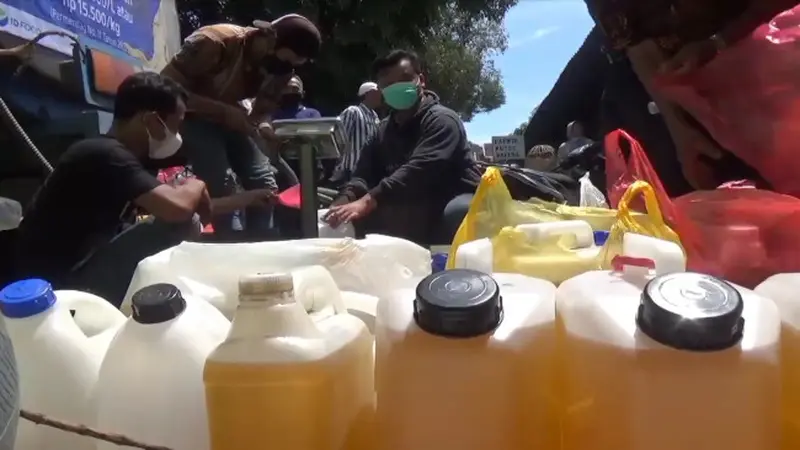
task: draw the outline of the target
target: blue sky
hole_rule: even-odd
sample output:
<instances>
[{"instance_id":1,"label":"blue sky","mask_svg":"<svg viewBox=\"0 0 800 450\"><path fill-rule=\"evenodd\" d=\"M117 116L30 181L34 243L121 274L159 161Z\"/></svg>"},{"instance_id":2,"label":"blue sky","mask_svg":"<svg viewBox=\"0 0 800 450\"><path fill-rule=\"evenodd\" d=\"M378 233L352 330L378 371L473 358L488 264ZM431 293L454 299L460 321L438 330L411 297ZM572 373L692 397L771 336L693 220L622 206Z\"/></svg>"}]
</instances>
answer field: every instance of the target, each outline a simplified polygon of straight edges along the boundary
<instances>
[{"instance_id":1,"label":"blue sky","mask_svg":"<svg viewBox=\"0 0 800 450\"><path fill-rule=\"evenodd\" d=\"M510 134L519 124L527 119L532 109L547 95L561 71L581 44L593 25L582 0L523 0L508 12L505 23L509 38L509 48L505 53L495 58L495 63L502 73L507 102L497 110L476 116L472 121L466 124L469 139L476 143L491 142L491 137Z\"/></svg>"}]
</instances>

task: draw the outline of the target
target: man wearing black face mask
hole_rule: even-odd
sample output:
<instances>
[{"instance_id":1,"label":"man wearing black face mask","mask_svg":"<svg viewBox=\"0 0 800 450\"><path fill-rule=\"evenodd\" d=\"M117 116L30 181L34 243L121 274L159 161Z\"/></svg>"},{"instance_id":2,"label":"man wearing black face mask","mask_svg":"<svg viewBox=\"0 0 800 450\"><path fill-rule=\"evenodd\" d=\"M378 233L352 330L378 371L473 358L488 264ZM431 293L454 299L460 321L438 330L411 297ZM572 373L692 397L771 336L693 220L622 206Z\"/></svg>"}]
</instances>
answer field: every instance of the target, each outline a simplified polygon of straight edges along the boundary
<instances>
[{"instance_id":1,"label":"man wearing black face mask","mask_svg":"<svg viewBox=\"0 0 800 450\"><path fill-rule=\"evenodd\" d=\"M187 117L182 130L185 140L183 150L192 165L194 173L205 182L212 197L221 197L231 193L226 177L228 169L232 169L245 189L277 189L273 171L268 159L256 145L253 139L258 133L252 117L274 113L283 89L292 77L294 67L304 64L318 55L321 42L320 34L316 26L303 16L291 14L271 22L255 21L252 28L228 24L218 24L200 28L186 39L180 51L162 72L181 83L189 93ZM252 210L246 213L248 229L265 230L272 227L272 212ZM216 233L224 234L232 231L232 217L217 217L213 222ZM250 116L239 102L259 96L259 100L254 106L254 115Z\"/></svg>"},{"instance_id":2,"label":"man wearing black face mask","mask_svg":"<svg viewBox=\"0 0 800 450\"><path fill-rule=\"evenodd\" d=\"M278 102L279 109L272 115L272 120L293 119L301 119L320 118L321 114L318 110L306 106L301 103L304 97L303 83L299 76L294 75L291 79L282 92Z\"/></svg>"}]
</instances>

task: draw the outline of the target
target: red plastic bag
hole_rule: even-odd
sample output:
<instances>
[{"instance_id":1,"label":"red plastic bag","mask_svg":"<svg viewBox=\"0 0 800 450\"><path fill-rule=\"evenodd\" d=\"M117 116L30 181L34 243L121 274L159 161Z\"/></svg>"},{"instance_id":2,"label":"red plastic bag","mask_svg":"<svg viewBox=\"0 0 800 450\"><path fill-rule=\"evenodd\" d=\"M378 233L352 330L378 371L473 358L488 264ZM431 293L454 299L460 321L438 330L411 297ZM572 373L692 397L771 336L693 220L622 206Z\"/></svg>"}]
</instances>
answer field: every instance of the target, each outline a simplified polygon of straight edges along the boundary
<instances>
[{"instance_id":1,"label":"red plastic bag","mask_svg":"<svg viewBox=\"0 0 800 450\"><path fill-rule=\"evenodd\" d=\"M760 190L743 183L730 183L711 191L698 191L673 199L669 199L641 146L624 131L618 130L606 136L606 166L609 199L615 208L628 185L635 180L645 180L654 187L665 219L678 234L687 253L689 270L715 275L747 287L754 287L768 277L777 273L800 271L800 199L768 191ZM630 153L626 162L619 144L621 139L629 141Z\"/></svg>"},{"instance_id":2,"label":"red plastic bag","mask_svg":"<svg viewBox=\"0 0 800 450\"><path fill-rule=\"evenodd\" d=\"M705 67L683 76L662 76L656 80L657 89L669 100L679 105L696 118L721 145L751 166L778 192L800 197L800 160L797 156L797 146L800 141L800 37L800 5L775 17L772 21L759 27L751 36L722 52Z\"/></svg>"}]
</instances>

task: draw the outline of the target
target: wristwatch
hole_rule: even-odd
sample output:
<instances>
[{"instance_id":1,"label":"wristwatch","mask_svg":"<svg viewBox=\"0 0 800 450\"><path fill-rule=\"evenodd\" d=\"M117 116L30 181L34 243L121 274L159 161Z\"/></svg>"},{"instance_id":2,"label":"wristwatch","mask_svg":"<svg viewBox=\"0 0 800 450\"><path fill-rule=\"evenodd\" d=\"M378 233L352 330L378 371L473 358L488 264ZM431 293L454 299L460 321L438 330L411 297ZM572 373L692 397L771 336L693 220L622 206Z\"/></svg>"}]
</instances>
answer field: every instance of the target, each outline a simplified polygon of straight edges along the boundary
<instances>
[{"instance_id":1,"label":"wristwatch","mask_svg":"<svg viewBox=\"0 0 800 450\"><path fill-rule=\"evenodd\" d=\"M709 41L713 43L717 52L720 52L724 50L728 47L728 45L724 38L720 35L719 34L715 34L709 37Z\"/></svg>"}]
</instances>

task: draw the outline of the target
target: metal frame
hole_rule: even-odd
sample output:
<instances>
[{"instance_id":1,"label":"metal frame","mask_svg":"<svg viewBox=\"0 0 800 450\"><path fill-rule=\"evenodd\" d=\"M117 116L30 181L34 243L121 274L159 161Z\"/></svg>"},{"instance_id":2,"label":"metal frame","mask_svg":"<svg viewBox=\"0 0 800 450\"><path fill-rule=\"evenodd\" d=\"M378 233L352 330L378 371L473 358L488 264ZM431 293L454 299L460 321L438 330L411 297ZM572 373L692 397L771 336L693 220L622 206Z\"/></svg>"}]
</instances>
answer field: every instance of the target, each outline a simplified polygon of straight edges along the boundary
<instances>
[{"instance_id":1,"label":"metal frame","mask_svg":"<svg viewBox=\"0 0 800 450\"><path fill-rule=\"evenodd\" d=\"M272 124L278 136L307 136L326 137L330 139L329 154L319 155L316 147L312 145L295 155L299 163L299 174L301 194L301 230L304 238L319 238L318 219L319 199L317 193L317 159L337 159L341 153L346 142L341 121L338 117L329 117L327 118L276 120ZM319 127L319 131L312 131L314 127ZM281 133L282 128L287 131Z\"/></svg>"}]
</instances>

